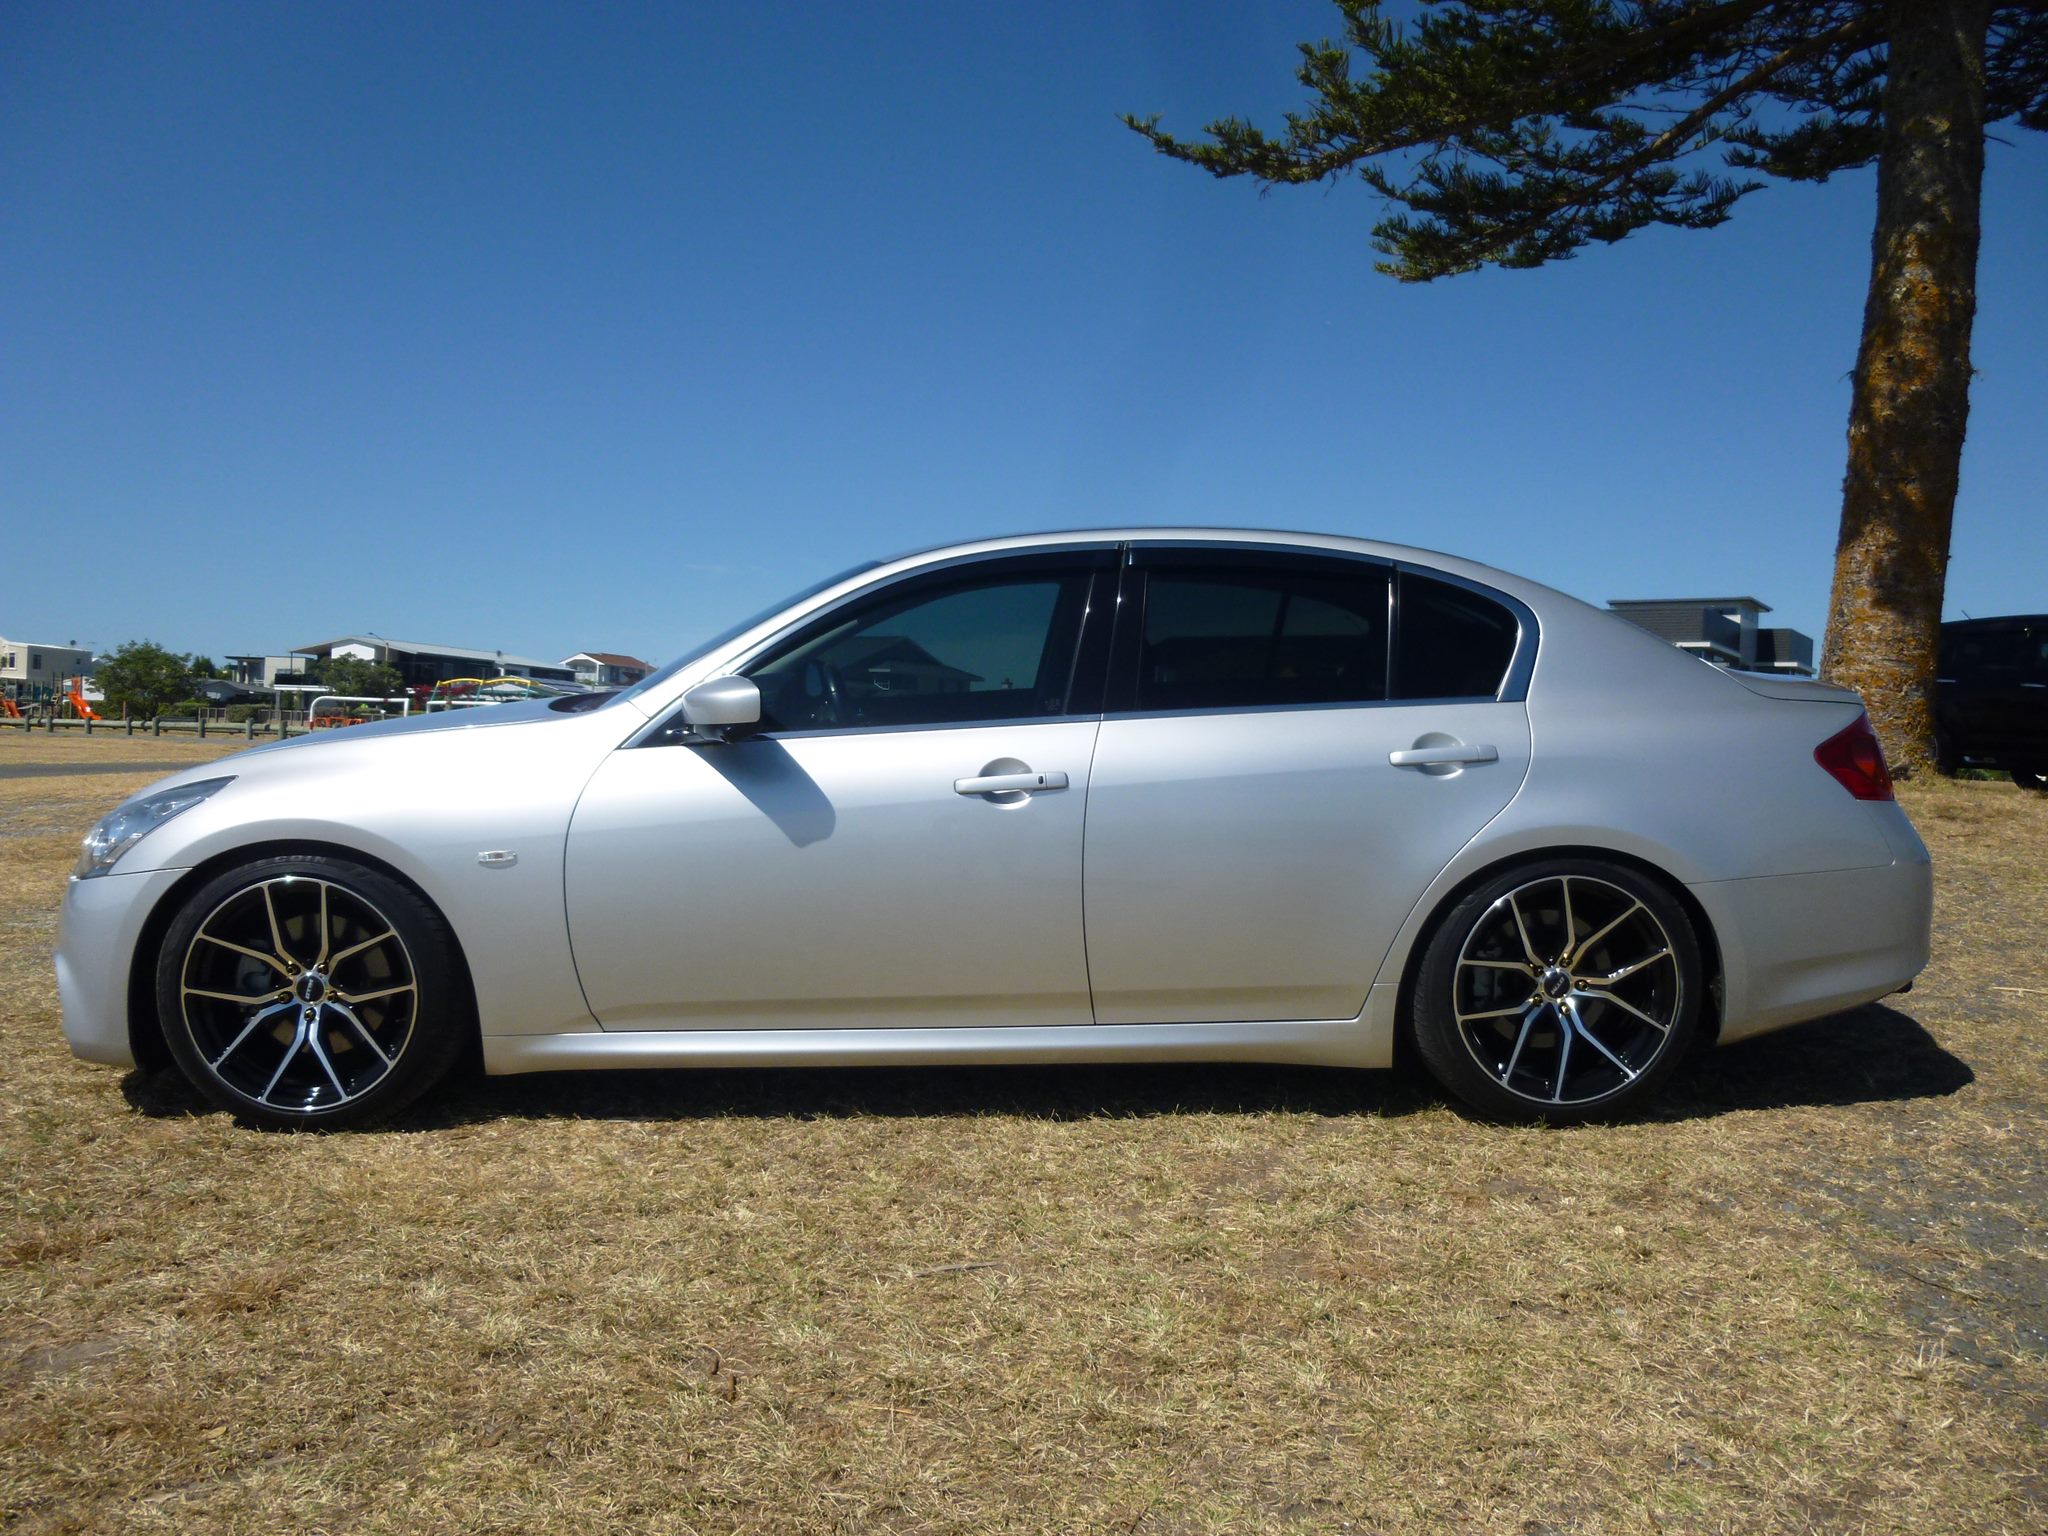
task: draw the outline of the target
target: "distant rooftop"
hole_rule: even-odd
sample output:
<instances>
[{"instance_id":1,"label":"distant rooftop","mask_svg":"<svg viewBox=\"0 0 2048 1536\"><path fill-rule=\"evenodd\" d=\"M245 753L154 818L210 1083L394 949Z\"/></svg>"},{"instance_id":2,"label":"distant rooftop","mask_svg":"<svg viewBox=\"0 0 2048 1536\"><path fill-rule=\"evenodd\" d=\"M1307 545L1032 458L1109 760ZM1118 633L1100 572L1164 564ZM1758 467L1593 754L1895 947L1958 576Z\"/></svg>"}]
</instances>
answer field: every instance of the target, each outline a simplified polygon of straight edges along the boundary
<instances>
[{"instance_id":1,"label":"distant rooftop","mask_svg":"<svg viewBox=\"0 0 2048 1536\"><path fill-rule=\"evenodd\" d=\"M652 669L652 664L636 657L617 653L588 651L577 653L569 659L586 658L604 665Z\"/></svg>"},{"instance_id":2,"label":"distant rooftop","mask_svg":"<svg viewBox=\"0 0 2048 1536\"><path fill-rule=\"evenodd\" d=\"M417 655L429 655L488 662L523 668L532 667L559 669L558 663L507 652L411 641L368 634L351 634L334 639L294 648L294 655L328 656L338 647L354 644Z\"/></svg>"},{"instance_id":3,"label":"distant rooftop","mask_svg":"<svg viewBox=\"0 0 2048 1536\"><path fill-rule=\"evenodd\" d=\"M1728 608L1747 607L1758 613L1773 611L1770 606L1753 597L1680 597L1649 599L1609 600L1607 607L1617 610L1674 607Z\"/></svg>"}]
</instances>

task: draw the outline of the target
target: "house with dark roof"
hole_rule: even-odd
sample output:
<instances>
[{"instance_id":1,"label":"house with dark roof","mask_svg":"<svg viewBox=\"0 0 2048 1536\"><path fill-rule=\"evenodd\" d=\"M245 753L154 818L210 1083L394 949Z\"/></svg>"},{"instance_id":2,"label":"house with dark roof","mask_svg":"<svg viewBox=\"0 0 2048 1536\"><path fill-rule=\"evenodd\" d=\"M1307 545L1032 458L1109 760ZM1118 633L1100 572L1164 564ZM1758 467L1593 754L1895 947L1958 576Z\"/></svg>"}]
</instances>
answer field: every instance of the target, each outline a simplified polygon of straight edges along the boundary
<instances>
[{"instance_id":1,"label":"house with dark roof","mask_svg":"<svg viewBox=\"0 0 2048 1536\"><path fill-rule=\"evenodd\" d=\"M846 678L864 685L871 692L906 696L963 693L984 680L980 675L943 663L922 646L907 637L885 634L871 634L855 637L831 648L829 655L833 669Z\"/></svg>"},{"instance_id":2,"label":"house with dark roof","mask_svg":"<svg viewBox=\"0 0 2048 1536\"><path fill-rule=\"evenodd\" d=\"M585 652L564 658L561 665L571 670L579 683L591 688L612 688L629 686L638 682L655 669L653 664L636 657L619 653Z\"/></svg>"},{"instance_id":3,"label":"house with dark roof","mask_svg":"<svg viewBox=\"0 0 2048 1536\"><path fill-rule=\"evenodd\" d=\"M569 667L507 652L391 639L371 634L358 634L295 648L292 655L316 659L338 656L353 657L397 669L408 687L430 686L449 679L469 677L523 677L543 681L570 683L576 679Z\"/></svg>"},{"instance_id":4,"label":"house with dark roof","mask_svg":"<svg viewBox=\"0 0 2048 1536\"><path fill-rule=\"evenodd\" d=\"M1754 597L1609 600L1608 609L1653 634L1718 665L1740 670L1813 676L1813 638L1791 628L1762 626L1757 621L1772 608Z\"/></svg>"}]
</instances>

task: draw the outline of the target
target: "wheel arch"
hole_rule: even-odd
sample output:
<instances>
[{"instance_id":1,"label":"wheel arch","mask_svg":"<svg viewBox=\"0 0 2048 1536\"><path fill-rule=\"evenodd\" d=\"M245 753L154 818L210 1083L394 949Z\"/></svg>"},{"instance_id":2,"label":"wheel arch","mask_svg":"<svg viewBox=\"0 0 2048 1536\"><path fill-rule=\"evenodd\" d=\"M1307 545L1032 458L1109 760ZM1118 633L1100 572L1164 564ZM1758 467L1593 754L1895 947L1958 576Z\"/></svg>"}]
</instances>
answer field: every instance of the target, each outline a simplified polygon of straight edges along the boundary
<instances>
[{"instance_id":1,"label":"wheel arch","mask_svg":"<svg viewBox=\"0 0 2048 1536\"><path fill-rule=\"evenodd\" d=\"M414 879L387 861L353 846L302 838L262 841L221 851L189 869L163 893L142 926L129 965L126 999L128 1039L137 1067L156 1071L173 1065L156 1004L156 963L170 926L191 894L227 869L273 857L310 856L344 859L372 870L405 887L441 917L454 944L454 961L462 986L468 989L472 1023L476 1020L474 984L466 950L444 907Z\"/></svg>"},{"instance_id":2,"label":"wheel arch","mask_svg":"<svg viewBox=\"0 0 2048 1536\"><path fill-rule=\"evenodd\" d=\"M1515 850L1474 869L1441 894L1417 930L1401 962L1393 1041L1397 1064L1410 1060L1415 1049L1411 1021L1414 991L1425 954L1448 915L1474 889L1518 866L1559 858L1596 859L1626 868L1657 884L1677 901L1695 928L1705 980L1706 1011L1700 1023L1699 1043L1712 1045L1720 1036L1723 1008L1723 964L1719 939L1704 908L1681 880L1645 857L1609 847L1579 843L1562 843Z\"/></svg>"}]
</instances>

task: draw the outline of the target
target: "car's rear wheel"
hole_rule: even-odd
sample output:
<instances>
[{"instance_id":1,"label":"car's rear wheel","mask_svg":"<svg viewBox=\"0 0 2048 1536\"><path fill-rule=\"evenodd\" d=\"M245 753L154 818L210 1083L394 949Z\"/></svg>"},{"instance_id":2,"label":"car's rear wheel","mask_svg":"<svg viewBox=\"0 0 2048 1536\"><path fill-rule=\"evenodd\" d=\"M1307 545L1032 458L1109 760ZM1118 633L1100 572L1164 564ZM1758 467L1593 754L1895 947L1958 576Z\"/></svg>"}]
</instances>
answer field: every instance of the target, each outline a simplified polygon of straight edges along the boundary
<instances>
[{"instance_id":1,"label":"car's rear wheel","mask_svg":"<svg viewBox=\"0 0 2048 1536\"><path fill-rule=\"evenodd\" d=\"M2024 766L2015 764L2008 768L2014 783L2025 789L2037 791L2048 791L2048 765L2034 764Z\"/></svg>"},{"instance_id":2,"label":"car's rear wheel","mask_svg":"<svg viewBox=\"0 0 2048 1536\"><path fill-rule=\"evenodd\" d=\"M1595 859L1554 859L1525 864L1488 881L1464 897L1439 925L1420 963L1411 1019L1417 1050L1440 1085L1488 1117L1561 1123L1620 1114L1642 1105L1675 1069L1697 1031L1703 987L1697 936L1683 907L1662 885L1630 868Z\"/></svg>"},{"instance_id":3,"label":"car's rear wheel","mask_svg":"<svg viewBox=\"0 0 2048 1536\"><path fill-rule=\"evenodd\" d=\"M250 1124L273 1128L354 1126L374 1122L408 1105L446 1075L473 1029L473 1012L445 920L414 891L380 872L335 857L287 856L261 860L219 875L192 894L170 926L157 963L157 1000L165 1038L180 1068L202 1094Z\"/></svg>"}]
</instances>

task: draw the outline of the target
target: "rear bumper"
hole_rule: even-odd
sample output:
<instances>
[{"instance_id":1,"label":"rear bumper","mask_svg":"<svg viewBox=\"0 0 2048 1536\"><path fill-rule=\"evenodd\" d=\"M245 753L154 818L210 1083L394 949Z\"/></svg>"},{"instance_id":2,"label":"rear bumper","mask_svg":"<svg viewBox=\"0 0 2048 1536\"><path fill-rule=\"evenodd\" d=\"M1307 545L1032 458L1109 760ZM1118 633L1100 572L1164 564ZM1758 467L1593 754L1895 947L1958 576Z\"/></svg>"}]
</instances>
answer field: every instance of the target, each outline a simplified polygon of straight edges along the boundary
<instances>
[{"instance_id":1,"label":"rear bumper","mask_svg":"<svg viewBox=\"0 0 2048 1536\"><path fill-rule=\"evenodd\" d=\"M142 928L160 899L186 871L182 870L160 870L134 874L113 873L84 880L70 879L62 907L55 965L64 1034L73 1053L84 1060L125 1067L135 1065L129 1030L128 993L131 971Z\"/></svg>"},{"instance_id":2,"label":"rear bumper","mask_svg":"<svg viewBox=\"0 0 2048 1536\"><path fill-rule=\"evenodd\" d=\"M1703 883L1688 887L1708 916L1720 945L1725 989L1720 1040L1727 1043L1863 1004L1900 990L1924 968L1929 957L1933 893L1931 863L1901 814L1904 840L1886 828L1898 859L1877 868Z\"/></svg>"}]
</instances>

